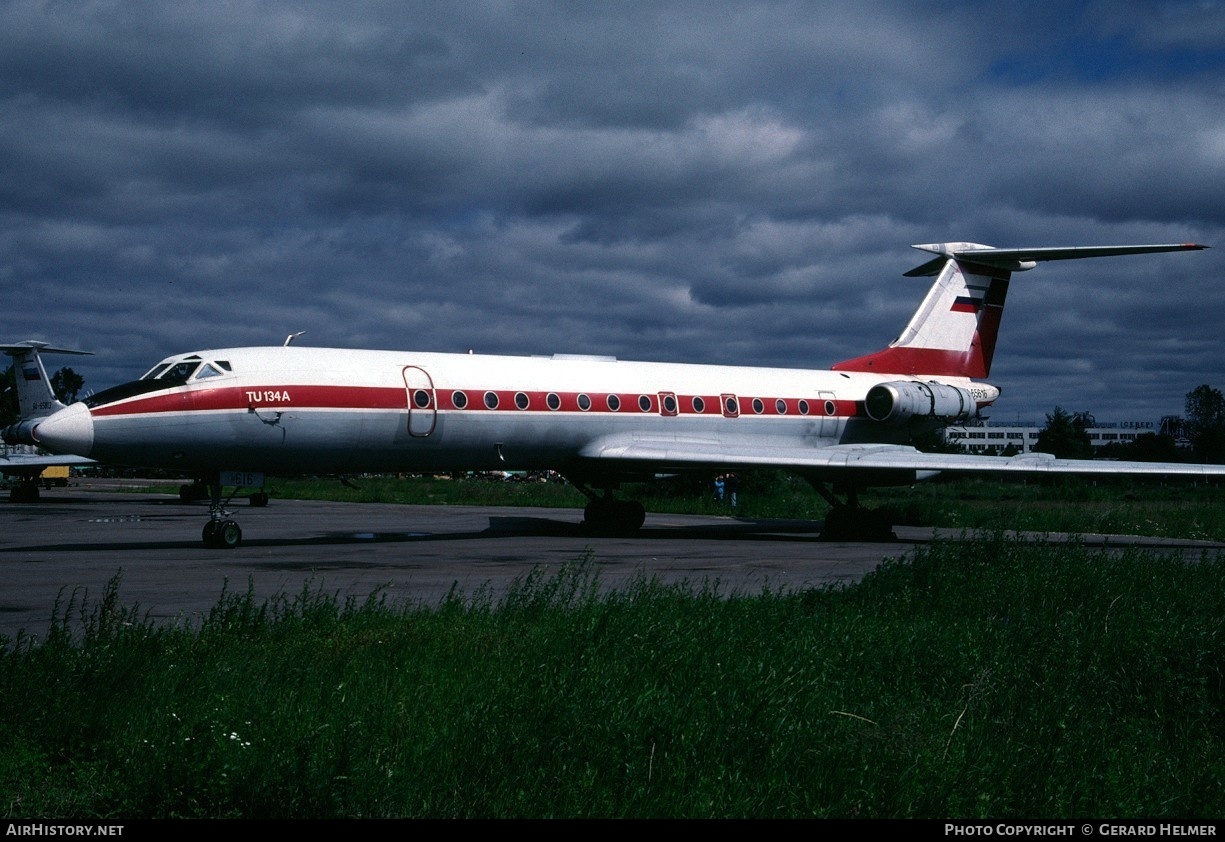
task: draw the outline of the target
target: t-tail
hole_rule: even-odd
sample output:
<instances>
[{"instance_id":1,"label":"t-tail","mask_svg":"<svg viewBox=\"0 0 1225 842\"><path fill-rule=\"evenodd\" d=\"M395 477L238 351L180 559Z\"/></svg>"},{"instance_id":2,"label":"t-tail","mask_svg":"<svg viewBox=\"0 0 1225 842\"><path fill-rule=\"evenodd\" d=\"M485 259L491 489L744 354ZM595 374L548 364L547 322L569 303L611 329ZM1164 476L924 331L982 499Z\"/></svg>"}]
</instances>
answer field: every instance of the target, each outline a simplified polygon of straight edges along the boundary
<instances>
[{"instance_id":1,"label":"t-tail","mask_svg":"<svg viewBox=\"0 0 1225 842\"><path fill-rule=\"evenodd\" d=\"M902 334L883 350L835 364L833 370L919 376L982 378L989 377L1011 273L1031 269L1041 261L1178 251L1202 250L1208 247L1194 243L1089 247L999 249L974 243L937 243L912 246L939 256L904 274L909 277L936 276L935 282Z\"/></svg>"},{"instance_id":2,"label":"t-tail","mask_svg":"<svg viewBox=\"0 0 1225 842\"><path fill-rule=\"evenodd\" d=\"M39 353L88 355L92 352L56 348L50 347L47 343L33 340L26 340L21 342L0 345L0 351L12 358L19 413L19 420L2 431L3 442L10 444L35 444L31 431L35 422L64 407L63 403L56 398Z\"/></svg>"}]
</instances>

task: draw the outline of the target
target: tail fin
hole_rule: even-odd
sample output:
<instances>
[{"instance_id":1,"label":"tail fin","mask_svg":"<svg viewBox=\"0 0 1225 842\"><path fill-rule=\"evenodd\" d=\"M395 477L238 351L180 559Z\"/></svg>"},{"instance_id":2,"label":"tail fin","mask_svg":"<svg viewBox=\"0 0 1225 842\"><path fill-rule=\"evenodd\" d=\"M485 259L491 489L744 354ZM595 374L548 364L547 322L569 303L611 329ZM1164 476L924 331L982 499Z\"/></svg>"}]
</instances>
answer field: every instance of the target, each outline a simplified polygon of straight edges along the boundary
<instances>
[{"instance_id":1,"label":"tail fin","mask_svg":"<svg viewBox=\"0 0 1225 842\"><path fill-rule=\"evenodd\" d=\"M1173 244L1054 248L998 249L974 243L917 244L913 247L939 256L904 274L909 277L936 275L936 280L903 333L883 350L835 364L833 370L977 378L989 376L1011 272L1031 269L1040 261L1205 249L1200 244Z\"/></svg>"},{"instance_id":2,"label":"tail fin","mask_svg":"<svg viewBox=\"0 0 1225 842\"><path fill-rule=\"evenodd\" d=\"M92 352L54 348L43 342L32 340L0 346L0 352L12 357L20 420L3 431L3 439L10 444L33 444L33 439L28 437L29 421L42 418L65 406L56 398L39 353L87 355Z\"/></svg>"}]
</instances>

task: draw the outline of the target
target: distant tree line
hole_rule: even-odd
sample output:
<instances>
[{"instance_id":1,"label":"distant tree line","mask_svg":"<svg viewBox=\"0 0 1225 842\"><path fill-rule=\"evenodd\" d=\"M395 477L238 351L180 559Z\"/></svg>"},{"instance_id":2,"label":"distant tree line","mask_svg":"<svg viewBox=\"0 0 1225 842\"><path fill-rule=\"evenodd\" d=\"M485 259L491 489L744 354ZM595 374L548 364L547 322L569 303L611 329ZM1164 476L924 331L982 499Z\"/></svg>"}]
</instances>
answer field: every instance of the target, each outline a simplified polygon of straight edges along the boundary
<instances>
[{"instance_id":1,"label":"distant tree line","mask_svg":"<svg viewBox=\"0 0 1225 842\"><path fill-rule=\"evenodd\" d=\"M1051 454L1058 458L1079 459L1093 459L1093 450L1087 428L1093 425L1091 418L1087 413L1069 413L1057 405L1053 412L1046 415L1046 426L1039 432L1037 442L1033 448L1034 451Z\"/></svg>"},{"instance_id":2,"label":"distant tree line","mask_svg":"<svg viewBox=\"0 0 1225 842\"><path fill-rule=\"evenodd\" d=\"M1034 451L1048 453L1060 458L1086 459L1098 455L1112 458L1142 461L1225 463L1225 397L1220 390L1205 384L1197 387L1186 395L1185 406L1184 430L1191 444L1190 452L1178 446L1173 436L1157 433L1142 433L1130 442L1114 443L1093 451L1087 430L1096 424L1088 413L1070 413L1058 406L1046 416L1046 427L1039 432Z\"/></svg>"},{"instance_id":3,"label":"distant tree line","mask_svg":"<svg viewBox=\"0 0 1225 842\"><path fill-rule=\"evenodd\" d=\"M1198 461L1209 463L1225 463L1225 398L1221 391L1204 384L1187 394L1185 410L1188 434Z\"/></svg>"}]
</instances>

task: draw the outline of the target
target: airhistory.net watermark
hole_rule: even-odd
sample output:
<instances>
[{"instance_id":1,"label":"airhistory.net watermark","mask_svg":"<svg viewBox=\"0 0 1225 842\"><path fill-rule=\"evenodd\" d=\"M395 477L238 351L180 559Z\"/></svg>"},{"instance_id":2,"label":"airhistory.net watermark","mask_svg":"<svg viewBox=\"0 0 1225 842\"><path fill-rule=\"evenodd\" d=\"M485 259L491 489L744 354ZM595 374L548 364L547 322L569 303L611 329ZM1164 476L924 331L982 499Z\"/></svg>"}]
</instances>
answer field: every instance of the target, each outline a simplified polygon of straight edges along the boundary
<instances>
[{"instance_id":1,"label":"airhistory.net watermark","mask_svg":"<svg viewBox=\"0 0 1225 842\"><path fill-rule=\"evenodd\" d=\"M40 822L11 822L6 825L5 836L43 837L76 836L88 837L95 836L123 836L124 825L59 824Z\"/></svg>"}]
</instances>

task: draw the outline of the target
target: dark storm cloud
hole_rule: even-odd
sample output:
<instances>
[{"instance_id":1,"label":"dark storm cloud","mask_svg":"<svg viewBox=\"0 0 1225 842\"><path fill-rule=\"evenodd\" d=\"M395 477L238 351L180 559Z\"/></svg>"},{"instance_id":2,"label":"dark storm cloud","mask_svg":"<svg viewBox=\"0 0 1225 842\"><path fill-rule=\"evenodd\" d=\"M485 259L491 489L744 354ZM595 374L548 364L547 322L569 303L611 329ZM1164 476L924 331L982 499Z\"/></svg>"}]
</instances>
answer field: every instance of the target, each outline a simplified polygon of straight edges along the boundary
<instances>
[{"instance_id":1,"label":"dark storm cloud","mask_svg":"<svg viewBox=\"0 0 1225 842\"><path fill-rule=\"evenodd\" d=\"M1005 246L1199 240L1222 246L1215 252L1055 264L1016 276L992 380L1005 388L996 416L1039 416L1055 405L1128 419L1181 411L1183 395L1202 381L1225 387L1222 203L1225 174L1225 12L1218 3L901 4L687 3L59 3L14 1L0 7L0 278L4 287L3 333L88 348L87 385L98 389L141 372L159 357L188 348L276 342L301 329L310 344L520 353L562 352L765 365L823 366L893 340L921 299L927 283L900 275L924 259L907 244L961 239Z\"/></svg>"}]
</instances>

